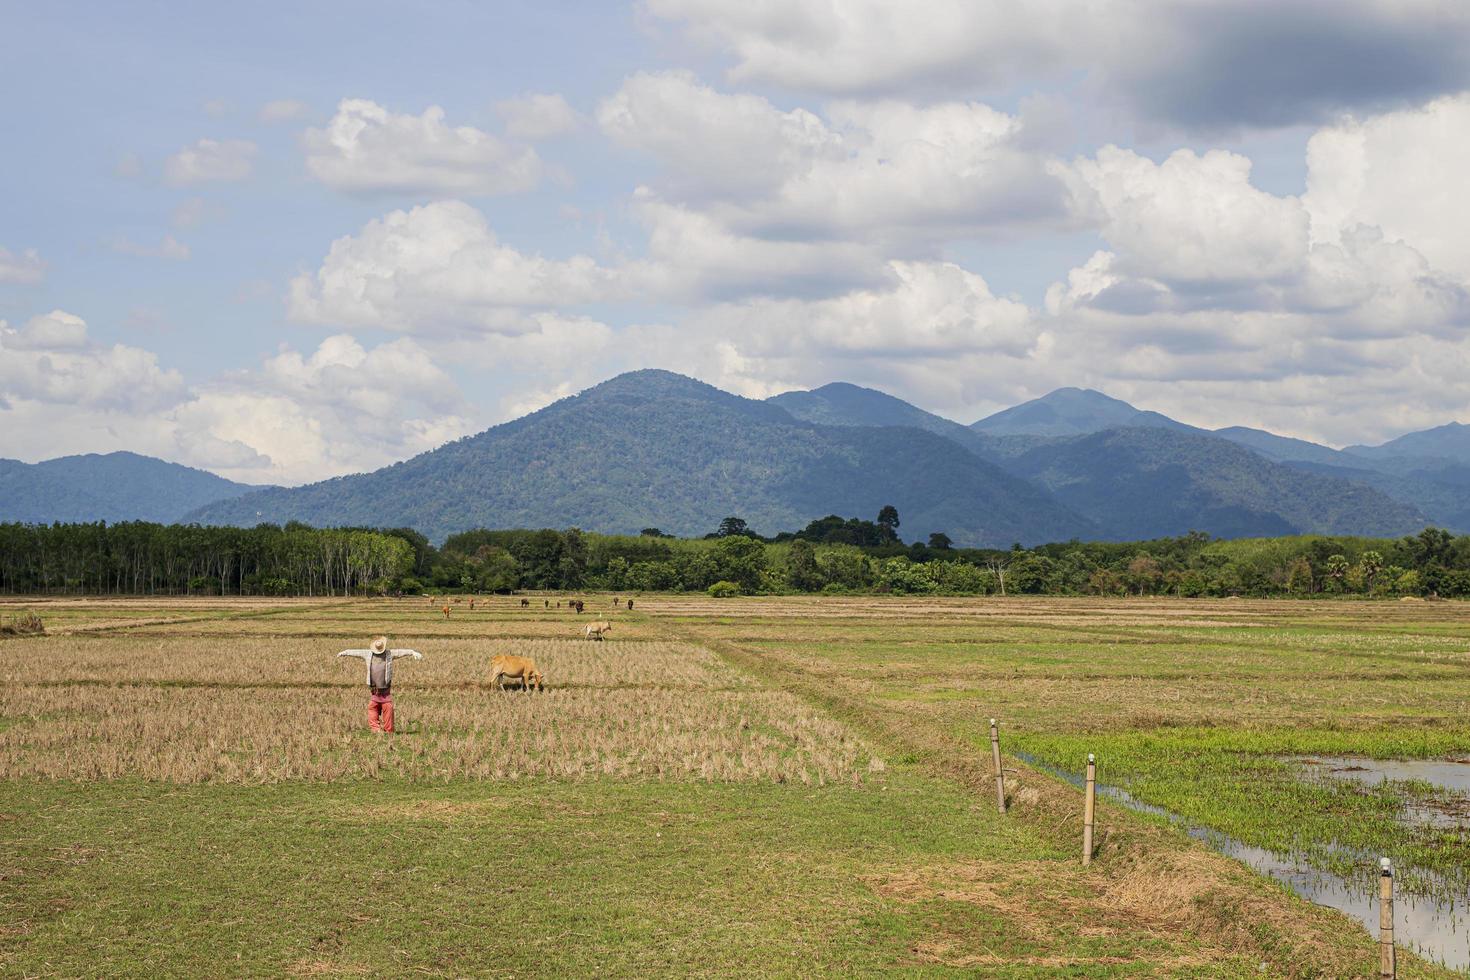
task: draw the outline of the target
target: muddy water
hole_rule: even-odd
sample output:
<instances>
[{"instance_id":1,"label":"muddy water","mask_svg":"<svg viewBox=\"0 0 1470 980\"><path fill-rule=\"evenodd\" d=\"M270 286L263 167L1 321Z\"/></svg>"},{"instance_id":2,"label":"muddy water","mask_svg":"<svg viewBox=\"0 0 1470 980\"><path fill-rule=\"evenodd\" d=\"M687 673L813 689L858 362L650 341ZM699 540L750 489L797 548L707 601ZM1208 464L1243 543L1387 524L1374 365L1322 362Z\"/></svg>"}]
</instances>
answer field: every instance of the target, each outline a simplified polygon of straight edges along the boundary
<instances>
[{"instance_id":1,"label":"muddy water","mask_svg":"<svg viewBox=\"0 0 1470 980\"><path fill-rule=\"evenodd\" d=\"M1377 868L1366 871L1361 878L1346 878L1248 844L1208 828L1192 825L1169 810L1137 800L1122 788L1098 783L1099 793L1133 810L1165 818L1181 827L1192 837L1278 881L1308 901L1338 910L1360 923L1375 939L1378 934ZM1395 937L1397 944L1454 970L1470 970L1470 895L1451 902L1438 902L1425 898L1400 894L1395 896ZM1310 761L1323 768L1321 775L1354 779L1367 783L1388 779L1422 779L1452 791L1470 792L1470 785L1458 781L1470 778L1470 764L1446 761L1398 761L1317 758ZM1082 774L1054 769L1019 751L1016 756L1031 765L1082 787Z\"/></svg>"}]
</instances>

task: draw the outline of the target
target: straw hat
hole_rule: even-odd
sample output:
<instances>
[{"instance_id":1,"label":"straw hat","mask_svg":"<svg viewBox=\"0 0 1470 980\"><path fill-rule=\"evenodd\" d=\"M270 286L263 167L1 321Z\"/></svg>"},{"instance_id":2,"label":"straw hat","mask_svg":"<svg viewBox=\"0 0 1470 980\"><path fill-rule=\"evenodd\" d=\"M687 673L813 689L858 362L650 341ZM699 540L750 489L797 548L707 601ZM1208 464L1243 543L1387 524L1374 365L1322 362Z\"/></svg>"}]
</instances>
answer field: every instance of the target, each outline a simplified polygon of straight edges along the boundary
<instances>
[{"instance_id":1,"label":"straw hat","mask_svg":"<svg viewBox=\"0 0 1470 980\"><path fill-rule=\"evenodd\" d=\"M385 636L381 636L370 643L370 648L373 653L380 655L386 652L388 645L388 638Z\"/></svg>"}]
</instances>

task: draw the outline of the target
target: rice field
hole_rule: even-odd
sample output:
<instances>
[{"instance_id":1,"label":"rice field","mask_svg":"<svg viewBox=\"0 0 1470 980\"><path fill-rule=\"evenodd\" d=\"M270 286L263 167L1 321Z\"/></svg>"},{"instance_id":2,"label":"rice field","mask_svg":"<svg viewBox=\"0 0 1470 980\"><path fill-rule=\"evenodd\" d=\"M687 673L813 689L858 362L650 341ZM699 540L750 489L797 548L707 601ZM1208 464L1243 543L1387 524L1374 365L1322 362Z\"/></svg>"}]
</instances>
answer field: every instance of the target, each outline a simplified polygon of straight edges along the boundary
<instances>
[{"instance_id":1,"label":"rice field","mask_svg":"<svg viewBox=\"0 0 1470 980\"><path fill-rule=\"evenodd\" d=\"M1077 862L1079 794L1025 761L1065 771L1094 750L1108 779L1139 798L1255 845L1289 851L1348 874L1379 851L1418 871L1403 882L1426 893L1470 884L1466 829L1453 821L1417 825L1402 813L1457 805L1430 786L1299 779L1291 758L1306 753L1434 758L1470 753L1470 618L1459 604L1127 600L637 597L634 611L593 595L582 618L541 596L458 601L382 600L60 599L0 602L0 616L36 611L46 635L0 639L0 975L351 975L368 971L441 975L808 975L1365 976L1377 962L1372 938L1336 913L1310 905L1162 822L1103 803L1098 861L1084 871ZM368 732L362 662L333 656L383 633L425 659L395 663L396 734ZM487 681L491 656L532 656L547 678L545 692L495 691ZM1010 813L995 813L987 718L1002 719ZM1404 954L1401 976L1439 976L1439 968ZM606 643L578 638L592 618L613 621Z\"/></svg>"}]
</instances>

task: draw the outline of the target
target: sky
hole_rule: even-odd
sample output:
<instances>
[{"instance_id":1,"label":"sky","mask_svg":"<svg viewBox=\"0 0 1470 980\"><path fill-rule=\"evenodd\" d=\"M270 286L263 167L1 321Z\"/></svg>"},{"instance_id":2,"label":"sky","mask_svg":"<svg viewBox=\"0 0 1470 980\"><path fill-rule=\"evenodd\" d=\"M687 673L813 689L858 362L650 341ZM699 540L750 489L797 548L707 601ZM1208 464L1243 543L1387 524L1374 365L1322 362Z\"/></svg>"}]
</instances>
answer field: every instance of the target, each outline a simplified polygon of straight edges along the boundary
<instances>
[{"instance_id":1,"label":"sky","mask_svg":"<svg viewBox=\"0 0 1470 980\"><path fill-rule=\"evenodd\" d=\"M480 2L0 3L0 456L28 460L129 449L254 483L296 484L379 467L536 409L628 369L664 367L753 398L840 380L875 387L964 423L1062 386L1090 387L1199 426L1251 425L1340 447L1470 417L1470 5L1431 0L1035 0L1025 5L984 0L693 0Z\"/></svg>"}]
</instances>

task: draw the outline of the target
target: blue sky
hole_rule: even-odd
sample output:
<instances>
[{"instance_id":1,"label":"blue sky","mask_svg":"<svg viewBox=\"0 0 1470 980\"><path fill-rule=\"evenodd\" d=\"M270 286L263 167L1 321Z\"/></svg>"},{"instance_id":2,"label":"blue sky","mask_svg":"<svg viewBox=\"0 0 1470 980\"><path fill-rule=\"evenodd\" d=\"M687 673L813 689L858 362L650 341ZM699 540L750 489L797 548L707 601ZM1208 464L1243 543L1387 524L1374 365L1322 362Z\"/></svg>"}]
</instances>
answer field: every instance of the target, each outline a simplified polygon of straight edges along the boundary
<instances>
[{"instance_id":1,"label":"blue sky","mask_svg":"<svg viewBox=\"0 0 1470 980\"><path fill-rule=\"evenodd\" d=\"M878 387L964 422L1062 385L1091 386L1200 425L1249 424L1341 445L1470 417L1468 212L1458 188L1470 158L1470 16L1429 0L1255 3L1040 0L1019 17L1009 4L939 0L896 7L867 0L649 0L639 3L0 4L7 56L0 64L0 133L0 455L32 460L70 452L134 449L250 481L295 483L375 467L517 415L630 368L669 367L753 397L840 379Z\"/></svg>"}]
</instances>

